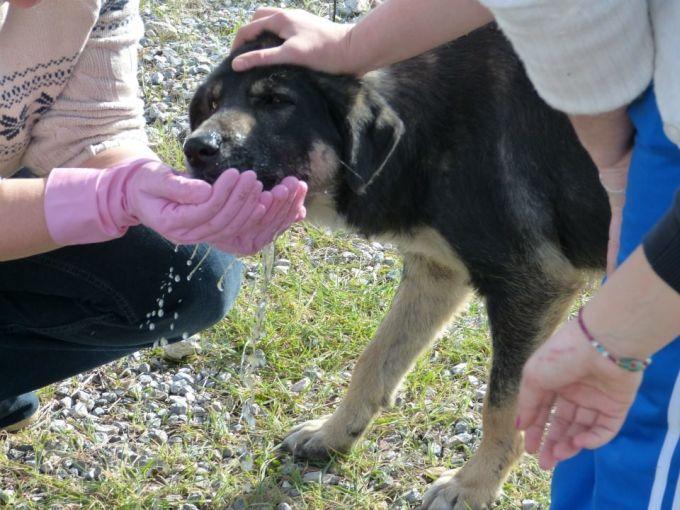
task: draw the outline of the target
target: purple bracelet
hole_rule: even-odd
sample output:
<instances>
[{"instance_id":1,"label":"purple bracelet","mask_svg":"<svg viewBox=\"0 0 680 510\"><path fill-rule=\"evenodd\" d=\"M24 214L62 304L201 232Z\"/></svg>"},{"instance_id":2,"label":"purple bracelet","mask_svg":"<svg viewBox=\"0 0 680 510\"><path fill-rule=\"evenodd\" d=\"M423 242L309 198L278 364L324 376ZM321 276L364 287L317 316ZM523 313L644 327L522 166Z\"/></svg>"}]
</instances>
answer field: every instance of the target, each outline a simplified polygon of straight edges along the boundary
<instances>
[{"instance_id":1,"label":"purple bracelet","mask_svg":"<svg viewBox=\"0 0 680 510\"><path fill-rule=\"evenodd\" d=\"M589 342L602 356L607 358L622 369L632 372L637 372L645 370L651 363L651 357L643 360L627 357L618 358L608 352L604 346L595 339L585 325L583 318L582 308L580 308L578 312L578 323L581 330L588 340Z\"/></svg>"}]
</instances>

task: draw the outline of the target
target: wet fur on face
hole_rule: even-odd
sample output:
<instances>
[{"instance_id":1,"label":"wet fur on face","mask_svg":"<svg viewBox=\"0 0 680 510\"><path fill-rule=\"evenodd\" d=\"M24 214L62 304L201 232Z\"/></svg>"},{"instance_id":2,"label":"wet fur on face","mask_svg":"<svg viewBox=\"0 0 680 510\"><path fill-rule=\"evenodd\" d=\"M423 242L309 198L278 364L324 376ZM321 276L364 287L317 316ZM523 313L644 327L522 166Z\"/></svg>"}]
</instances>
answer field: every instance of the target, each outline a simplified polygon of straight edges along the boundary
<instances>
[{"instance_id":1,"label":"wet fur on face","mask_svg":"<svg viewBox=\"0 0 680 510\"><path fill-rule=\"evenodd\" d=\"M229 57L208 78L194 96L190 111L192 132L185 146L188 165L195 176L211 181L225 168L254 169L269 188L289 174L309 182L308 220L395 242L404 256L405 268L397 297L371 343L357 363L347 396L333 415L301 424L283 442L297 457L325 460L331 453L350 449L367 429L376 414L389 404L400 382L420 354L455 315L472 291L485 300L492 332L493 356L484 412L484 439L477 453L459 472L442 477L425 496L424 510L444 500L450 509L483 508L491 503L521 450L521 439L513 424L516 393L524 361L561 321L586 272L604 269L610 215L607 199L590 158L578 142L566 117L548 107L535 93L509 43L492 24L423 55L357 79L345 76L332 76L292 66L274 66L235 74ZM281 43L267 34L239 51Z\"/></svg>"}]
</instances>

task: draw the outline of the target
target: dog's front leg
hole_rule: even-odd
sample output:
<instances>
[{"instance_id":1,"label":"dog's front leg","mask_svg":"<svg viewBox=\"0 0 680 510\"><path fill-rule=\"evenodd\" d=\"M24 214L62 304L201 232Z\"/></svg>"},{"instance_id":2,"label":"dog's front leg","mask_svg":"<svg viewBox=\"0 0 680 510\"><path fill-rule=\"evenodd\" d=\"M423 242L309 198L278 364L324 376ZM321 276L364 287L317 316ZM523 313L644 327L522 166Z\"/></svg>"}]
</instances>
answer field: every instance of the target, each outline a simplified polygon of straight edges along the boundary
<instances>
[{"instance_id":1,"label":"dog's front leg","mask_svg":"<svg viewBox=\"0 0 680 510\"><path fill-rule=\"evenodd\" d=\"M517 278L524 286L500 284L493 295L487 297L487 307L491 326L494 351L490 377L483 412L483 438L478 450L462 468L444 473L425 494L422 510L481 510L491 506L511 468L523 452L522 435L515 429L516 403L517 393L524 363L537 346L547 338L563 318L567 309L580 285L580 281L575 277L569 282L570 267L565 265L561 279L539 271L527 272L525 278Z\"/></svg>"},{"instance_id":2,"label":"dog's front leg","mask_svg":"<svg viewBox=\"0 0 680 510\"><path fill-rule=\"evenodd\" d=\"M404 269L402 281L389 312L380 325L373 340L359 359L353 373L348 393L334 414L328 417L306 422L293 429L284 441L284 446L297 457L312 460L326 460L333 452L347 452L361 436L381 409L391 405L398 386L419 355L430 343L464 301L469 293L469 275L462 266L457 270L444 267L423 256L406 254L404 258Z\"/></svg>"}]
</instances>

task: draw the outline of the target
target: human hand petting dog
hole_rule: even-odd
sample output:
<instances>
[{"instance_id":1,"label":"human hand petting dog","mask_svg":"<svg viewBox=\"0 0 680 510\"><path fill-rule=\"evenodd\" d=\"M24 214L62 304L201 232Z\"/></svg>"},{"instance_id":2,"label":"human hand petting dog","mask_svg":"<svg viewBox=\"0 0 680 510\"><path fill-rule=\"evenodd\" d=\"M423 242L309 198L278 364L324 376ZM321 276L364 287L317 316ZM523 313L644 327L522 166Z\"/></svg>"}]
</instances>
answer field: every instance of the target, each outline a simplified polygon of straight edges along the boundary
<instances>
[{"instance_id":1,"label":"human hand petting dog","mask_svg":"<svg viewBox=\"0 0 680 510\"><path fill-rule=\"evenodd\" d=\"M49 233L58 244L67 245L100 242L120 237L132 226L143 224L175 243L182 244L208 243L219 249L242 255L255 253L294 222L305 216L303 203L307 188L305 184L292 177L268 192L262 190L262 185L252 171L241 173L234 169L224 172L212 186L206 182L177 175L171 168L156 160L142 159L125 162L107 169L56 169L51 172L45 188L45 216Z\"/></svg>"},{"instance_id":2,"label":"human hand petting dog","mask_svg":"<svg viewBox=\"0 0 680 510\"><path fill-rule=\"evenodd\" d=\"M302 10L289 10L277 8L264 7L257 9L250 23L241 27L237 33L232 46L235 49L252 40L265 31L273 32L285 41L281 46L253 51L236 57L231 65L235 71L244 71L255 66L285 64L296 64L331 73L344 74L353 74L355 70L349 56L349 39L348 35L353 25L335 23Z\"/></svg>"},{"instance_id":3,"label":"human hand petting dog","mask_svg":"<svg viewBox=\"0 0 680 510\"><path fill-rule=\"evenodd\" d=\"M295 64L334 74L348 74L360 76L372 70L415 56L467 33L493 20L491 13L475 0L458 0L454 9L450 0L431 0L425 3L408 0L393 0L379 4L356 24L337 24L303 11L273 8L261 8L257 10L251 22L241 27L237 33L231 49L236 49L265 31L271 32L285 40L279 47L251 51L238 56L231 62L234 71L244 71L256 66L284 64Z\"/></svg>"},{"instance_id":4,"label":"human hand petting dog","mask_svg":"<svg viewBox=\"0 0 680 510\"><path fill-rule=\"evenodd\" d=\"M528 452L538 452L541 468L550 469L558 462L574 456L583 448L592 449L602 446L614 438L622 426L642 380L642 373L630 365L623 357L630 357L640 362L670 343L680 332L680 295L655 273L647 260L642 247L638 248L608 279L601 289L582 310L585 330L574 320L567 322L530 357L524 368L518 399L517 428L525 431L525 444ZM592 345L589 335L613 357L604 355Z\"/></svg>"}]
</instances>

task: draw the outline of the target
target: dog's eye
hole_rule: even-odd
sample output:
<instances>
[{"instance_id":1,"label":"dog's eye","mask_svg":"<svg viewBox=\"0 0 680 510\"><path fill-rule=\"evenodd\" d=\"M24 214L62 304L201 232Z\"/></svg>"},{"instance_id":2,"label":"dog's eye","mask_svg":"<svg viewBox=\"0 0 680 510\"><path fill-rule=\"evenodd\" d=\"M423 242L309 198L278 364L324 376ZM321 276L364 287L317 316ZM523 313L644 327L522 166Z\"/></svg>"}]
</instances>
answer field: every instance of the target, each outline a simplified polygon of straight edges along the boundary
<instances>
[{"instance_id":1,"label":"dog's eye","mask_svg":"<svg viewBox=\"0 0 680 510\"><path fill-rule=\"evenodd\" d=\"M266 107L277 108L294 105L294 102L292 98L283 94L275 93L268 93L266 94L258 95L253 97L253 101L256 106L262 107Z\"/></svg>"}]
</instances>

